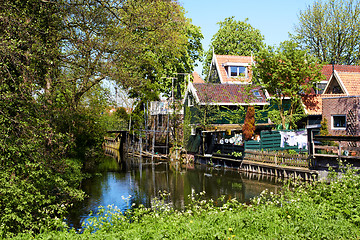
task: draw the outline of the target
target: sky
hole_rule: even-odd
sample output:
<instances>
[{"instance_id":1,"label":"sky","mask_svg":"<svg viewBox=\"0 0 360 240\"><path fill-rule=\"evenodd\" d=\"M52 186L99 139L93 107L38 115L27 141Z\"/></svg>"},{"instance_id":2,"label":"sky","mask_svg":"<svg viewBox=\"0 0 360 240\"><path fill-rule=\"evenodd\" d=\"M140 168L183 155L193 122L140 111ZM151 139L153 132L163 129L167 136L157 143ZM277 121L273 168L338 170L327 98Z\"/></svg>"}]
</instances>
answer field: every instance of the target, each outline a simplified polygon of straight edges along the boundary
<instances>
[{"instance_id":1,"label":"sky","mask_svg":"<svg viewBox=\"0 0 360 240\"><path fill-rule=\"evenodd\" d=\"M234 16L236 21L243 21L248 17L248 23L253 27L260 30L265 39L265 43L268 45L275 46L279 45L279 43L289 39L288 33L294 33L294 27L298 22L298 17L301 10L303 11L315 1L313 0L221 0L179 0L180 3L184 8L186 12L186 17L191 18L193 25L200 26L204 38L202 42L204 50L207 51L212 37L218 30L219 28L218 22L223 20L228 17ZM202 67L200 62L199 66L194 69L201 75Z\"/></svg>"}]
</instances>

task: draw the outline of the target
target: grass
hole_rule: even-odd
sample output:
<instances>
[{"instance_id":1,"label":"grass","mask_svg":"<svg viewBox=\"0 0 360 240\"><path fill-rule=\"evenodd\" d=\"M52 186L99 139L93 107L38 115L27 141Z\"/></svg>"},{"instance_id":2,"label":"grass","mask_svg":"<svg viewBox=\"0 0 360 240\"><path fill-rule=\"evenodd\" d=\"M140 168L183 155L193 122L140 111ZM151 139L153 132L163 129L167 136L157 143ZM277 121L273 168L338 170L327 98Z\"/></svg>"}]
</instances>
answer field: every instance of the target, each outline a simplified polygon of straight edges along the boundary
<instances>
[{"instance_id":1,"label":"grass","mask_svg":"<svg viewBox=\"0 0 360 240\"><path fill-rule=\"evenodd\" d=\"M192 203L182 211L173 210L167 201L166 194L156 201L152 208L147 208L140 206L131 211L122 214L119 210L115 209L108 211L103 210L102 217L92 219L89 225L81 235L73 230L69 231L58 231L46 232L33 236L37 239L360 239L360 176L350 169L340 178L334 178L330 183L322 182L303 184L292 183L285 185L283 193L278 195L265 191L258 197L252 200L251 204L245 205L234 200L226 201L220 199L224 204L216 206L213 200L208 201L202 200L202 193L198 195L192 195ZM17 239L29 239L29 234L18 235Z\"/></svg>"}]
</instances>

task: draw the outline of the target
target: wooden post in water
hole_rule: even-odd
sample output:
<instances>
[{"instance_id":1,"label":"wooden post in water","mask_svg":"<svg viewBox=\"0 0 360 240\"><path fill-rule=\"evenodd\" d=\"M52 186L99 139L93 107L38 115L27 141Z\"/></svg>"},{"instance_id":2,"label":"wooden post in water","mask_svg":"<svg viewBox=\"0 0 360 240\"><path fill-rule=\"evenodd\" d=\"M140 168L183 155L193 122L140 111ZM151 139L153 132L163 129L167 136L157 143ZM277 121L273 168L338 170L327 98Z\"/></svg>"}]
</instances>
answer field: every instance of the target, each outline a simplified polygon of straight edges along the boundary
<instances>
[{"instance_id":1,"label":"wooden post in water","mask_svg":"<svg viewBox=\"0 0 360 240\"><path fill-rule=\"evenodd\" d=\"M156 117L154 117L154 121L153 132L152 147L152 159L151 157L152 164L154 167L154 162L153 162L155 151L155 129L156 121Z\"/></svg>"}]
</instances>

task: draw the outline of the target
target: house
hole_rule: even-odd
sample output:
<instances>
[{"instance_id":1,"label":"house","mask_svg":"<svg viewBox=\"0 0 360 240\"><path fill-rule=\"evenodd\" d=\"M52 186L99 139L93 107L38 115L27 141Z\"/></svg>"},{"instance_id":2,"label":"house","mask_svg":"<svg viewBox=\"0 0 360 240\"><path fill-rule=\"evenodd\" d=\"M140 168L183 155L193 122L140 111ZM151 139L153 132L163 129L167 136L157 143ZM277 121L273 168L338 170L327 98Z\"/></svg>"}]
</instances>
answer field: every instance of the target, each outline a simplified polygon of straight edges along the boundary
<instances>
[{"instance_id":1,"label":"house","mask_svg":"<svg viewBox=\"0 0 360 240\"><path fill-rule=\"evenodd\" d=\"M214 146L225 143L223 146L227 145L229 151L235 151L237 146L242 145L242 138L241 133L244 120L244 115L248 106L255 106L259 109L262 109L269 104L267 94L260 86L252 84L252 72L253 58L250 56L239 56L215 55L214 53L209 72L205 82L189 82L183 103L184 105L184 120L190 116L193 136L202 136L202 141L205 145L199 148L205 148L199 152L211 153L215 150ZM271 127L266 116L256 124L257 129L255 131L260 132L262 129ZM196 137L192 137L194 138L190 145L194 146L199 144L199 140L195 141ZM205 117L209 121L204 121Z\"/></svg>"},{"instance_id":2,"label":"house","mask_svg":"<svg viewBox=\"0 0 360 240\"><path fill-rule=\"evenodd\" d=\"M217 106L222 111L229 111L234 110L251 105L261 108L266 105L269 105L265 91L260 87L256 85L252 85L252 73L251 69L253 62L253 58L249 56L239 56L217 55L214 54L211 64L209 74L207 77L207 83L203 82L203 83L196 81L189 83L184 100L184 106L193 109L197 106L201 108L207 106ZM223 118L215 120L212 124L214 126L218 129L240 129L244 119L238 119L238 121L230 121ZM261 122L267 125L267 119Z\"/></svg>"},{"instance_id":3,"label":"house","mask_svg":"<svg viewBox=\"0 0 360 240\"><path fill-rule=\"evenodd\" d=\"M192 82L195 83L205 83L203 79L199 76L199 75L196 71L192 73Z\"/></svg>"},{"instance_id":4,"label":"house","mask_svg":"<svg viewBox=\"0 0 360 240\"><path fill-rule=\"evenodd\" d=\"M312 126L319 125L322 119L323 101L324 98L333 97L347 96L360 95L360 92L356 93L356 91L351 84L348 79L356 79L356 75L360 72L360 66L342 65L323 65L322 73L326 79L317 84L318 89L314 90L313 94L304 95L302 99L305 106L305 113L308 114L307 121L307 126Z\"/></svg>"},{"instance_id":5,"label":"house","mask_svg":"<svg viewBox=\"0 0 360 240\"><path fill-rule=\"evenodd\" d=\"M360 135L360 121L359 117L360 109L360 72L342 72L334 70L334 72L328 82L324 90L324 93L322 97L322 117L327 119L328 123L328 130L331 135Z\"/></svg>"},{"instance_id":6,"label":"house","mask_svg":"<svg viewBox=\"0 0 360 240\"><path fill-rule=\"evenodd\" d=\"M237 84L231 84L227 83L223 84L219 83L190 83L185 97L185 107L189 107L191 109L195 108L196 106L200 108L206 106L214 106L218 107L220 111L229 111L239 109L239 107L246 107L250 105L262 107L269 104L265 95L260 86ZM217 119L212 125L218 127L238 129L240 124L242 124L244 119L240 119L238 122L231 122L225 119ZM267 120L262 122L267 124Z\"/></svg>"}]
</instances>

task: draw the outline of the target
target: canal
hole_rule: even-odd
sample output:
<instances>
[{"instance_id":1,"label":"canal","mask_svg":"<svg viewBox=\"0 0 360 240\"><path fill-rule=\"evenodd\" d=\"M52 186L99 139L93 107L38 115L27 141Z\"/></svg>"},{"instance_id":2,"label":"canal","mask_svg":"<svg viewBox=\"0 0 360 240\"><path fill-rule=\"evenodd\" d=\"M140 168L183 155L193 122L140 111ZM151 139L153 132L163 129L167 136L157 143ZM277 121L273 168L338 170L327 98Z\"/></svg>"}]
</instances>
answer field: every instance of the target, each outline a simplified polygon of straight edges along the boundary
<instances>
[{"instance_id":1,"label":"canal","mask_svg":"<svg viewBox=\"0 0 360 240\"><path fill-rule=\"evenodd\" d=\"M190 203L189 196L193 193L198 194L205 191L204 199L217 199L224 195L226 199L235 198L239 201L244 202L248 202L252 198L259 195L263 190L267 189L275 193L280 191L281 185L274 177L264 176L240 172L223 168L215 169L211 167L203 165L193 165L181 166L176 163L171 164L167 163L162 163L154 166L150 164L137 168L125 171L121 171L116 167L117 161L113 158L108 157L104 160L111 170L102 167L102 172L95 174L89 179L85 179L82 183L82 188L88 196L84 201L74 206L69 215L67 220L70 226L76 229L80 229L82 225L89 219L89 214L96 216L99 206L107 207L111 205L124 211L130 208L135 202L135 206L142 204L149 208L154 198L159 197L161 192L165 192L170 193L168 201L174 208L181 209Z\"/></svg>"}]
</instances>

